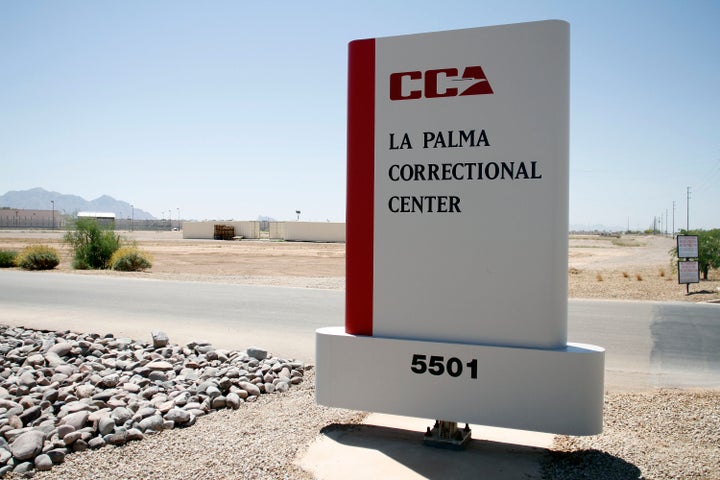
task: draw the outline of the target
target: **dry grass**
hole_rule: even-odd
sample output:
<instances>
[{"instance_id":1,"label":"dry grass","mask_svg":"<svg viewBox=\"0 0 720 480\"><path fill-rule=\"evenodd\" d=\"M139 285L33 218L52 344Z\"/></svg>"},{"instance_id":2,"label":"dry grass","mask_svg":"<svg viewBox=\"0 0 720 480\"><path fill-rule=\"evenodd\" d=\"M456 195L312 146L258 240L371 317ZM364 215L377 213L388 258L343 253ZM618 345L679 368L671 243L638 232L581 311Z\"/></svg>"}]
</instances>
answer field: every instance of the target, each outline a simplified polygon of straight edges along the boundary
<instances>
[{"instance_id":1,"label":"dry grass","mask_svg":"<svg viewBox=\"0 0 720 480\"><path fill-rule=\"evenodd\" d=\"M568 288L569 298L619 299L626 300L671 301L704 302L711 301L720 301L720 271L711 271L709 280L690 285L690 294L686 295L686 285L677 283L677 279L670 276L662 277L656 274L658 267L647 267L638 270L633 276L643 280L629 281L629 277L625 277L622 270L582 270L573 275L568 275ZM604 281L598 281L597 277L602 277Z\"/></svg>"}]
</instances>

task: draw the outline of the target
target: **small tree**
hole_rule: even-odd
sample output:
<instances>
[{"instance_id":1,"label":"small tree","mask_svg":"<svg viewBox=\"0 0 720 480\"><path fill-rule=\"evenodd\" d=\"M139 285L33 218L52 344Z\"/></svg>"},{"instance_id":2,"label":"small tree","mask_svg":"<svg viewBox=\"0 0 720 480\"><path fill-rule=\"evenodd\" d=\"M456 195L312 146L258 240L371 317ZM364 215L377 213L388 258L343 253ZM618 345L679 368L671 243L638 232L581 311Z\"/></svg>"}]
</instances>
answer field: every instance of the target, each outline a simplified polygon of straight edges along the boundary
<instances>
[{"instance_id":1,"label":"small tree","mask_svg":"<svg viewBox=\"0 0 720 480\"><path fill-rule=\"evenodd\" d=\"M64 237L64 241L72 246L74 253L73 267L77 269L102 269L109 268L109 262L114 252L120 248L121 244L120 237L111 230L98 224L97 220L92 218L81 218L76 221L73 229L67 232Z\"/></svg>"},{"instance_id":2,"label":"small tree","mask_svg":"<svg viewBox=\"0 0 720 480\"><path fill-rule=\"evenodd\" d=\"M720 269L720 229L713 229L708 231L704 230L681 230L679 235L697 235L698 239L698 263L699 269L702 274L702 280L708 280L709 269ZM677 245L669 252L675 261L677 258Z\"/></svg>"}]
</instances>

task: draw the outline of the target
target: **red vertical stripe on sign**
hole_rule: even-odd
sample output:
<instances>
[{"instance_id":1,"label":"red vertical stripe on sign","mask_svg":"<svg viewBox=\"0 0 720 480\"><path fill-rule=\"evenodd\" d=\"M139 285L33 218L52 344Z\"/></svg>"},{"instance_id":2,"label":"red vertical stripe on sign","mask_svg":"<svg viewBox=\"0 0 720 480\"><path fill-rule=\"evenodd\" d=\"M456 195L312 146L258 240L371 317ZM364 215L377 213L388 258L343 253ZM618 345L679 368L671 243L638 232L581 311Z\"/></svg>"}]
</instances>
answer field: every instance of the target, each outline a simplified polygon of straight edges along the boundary
<instances>
[{"instance_id":1,"label":"red vertical stripe on sign","mask_svg":"<svg viewBox=\"0 0 720 480\"><path fill-rule=\"evenodd\" d=\"M353 41L349 45L348 97L346 241L346 284L345 329L347 334L362 335L372 335L373 327L373 249L374 227L374 141L375 103L375 39Z\"/></svg>"}]
</instances>

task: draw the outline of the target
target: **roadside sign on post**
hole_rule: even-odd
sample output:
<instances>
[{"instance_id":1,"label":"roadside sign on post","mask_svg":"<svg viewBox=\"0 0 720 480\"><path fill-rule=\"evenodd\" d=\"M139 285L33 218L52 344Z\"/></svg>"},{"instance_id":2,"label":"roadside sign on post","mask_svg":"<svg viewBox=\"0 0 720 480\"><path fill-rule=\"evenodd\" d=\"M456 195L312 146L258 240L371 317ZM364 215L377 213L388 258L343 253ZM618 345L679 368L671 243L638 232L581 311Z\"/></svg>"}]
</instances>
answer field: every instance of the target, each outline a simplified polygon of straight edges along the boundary
<instances>
[{"instance_id":1,"label":"roadside sign on post","mask_svg":"<svg viewBox=\"0 0 720 480\"><path fill-rule=\"evenodd\" d=\"M678 261L678 283L681 284L700 283L699 270L699 261Z\"/></svg>"},{"instance_id":2,"label":"roadside sign on post","mask_svg":"<svg viewBox=\"0 0 720 480\"><path fill-rule=\"evenodd\" d=\"M679 235L676 237L677 243L677 248L678 258L697 258L699 253L698 244L698 235Z\"/></svg>"},{"instance_id":3,"label":"roadside sign on post","mask_svg":"<svg viewBox=\"0 0 720 480\"><path fill-rule=\"evenodd\" d=\"M323 405L430 418L577 435L597 434L602 428L604 350L599 347L567 343L567 295L569 103L569 25L559 20L353 41L349 46L346 313L345 326L317 330L316 400Z\"/></svg>"}]
</instances>

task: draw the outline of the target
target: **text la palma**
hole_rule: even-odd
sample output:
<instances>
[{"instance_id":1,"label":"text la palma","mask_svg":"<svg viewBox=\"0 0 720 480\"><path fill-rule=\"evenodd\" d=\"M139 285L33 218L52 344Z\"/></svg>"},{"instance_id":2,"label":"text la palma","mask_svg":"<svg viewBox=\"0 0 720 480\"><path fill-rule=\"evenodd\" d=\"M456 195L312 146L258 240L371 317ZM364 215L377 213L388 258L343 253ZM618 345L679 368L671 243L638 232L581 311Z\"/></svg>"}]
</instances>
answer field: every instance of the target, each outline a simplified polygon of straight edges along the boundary
<instances>
[{"instance_id":1,"label":"text la palma","mask_svg":"<svg viewBox=\"0 0 720 480\"><path fill-rule=\"evenodd\" d=\"M445 132L441 131L436 132L430 131L424 131L422 134L422 148L456 148L486 146L490 146L488 138L484 129L477 133L475 129L466 131L464 130L449 130ZM389 134L390 146L389 150L413 149L410 137L408 133L403 133L397 144L394 132Z\"/></svg>"}]
</instances>

